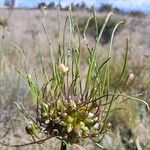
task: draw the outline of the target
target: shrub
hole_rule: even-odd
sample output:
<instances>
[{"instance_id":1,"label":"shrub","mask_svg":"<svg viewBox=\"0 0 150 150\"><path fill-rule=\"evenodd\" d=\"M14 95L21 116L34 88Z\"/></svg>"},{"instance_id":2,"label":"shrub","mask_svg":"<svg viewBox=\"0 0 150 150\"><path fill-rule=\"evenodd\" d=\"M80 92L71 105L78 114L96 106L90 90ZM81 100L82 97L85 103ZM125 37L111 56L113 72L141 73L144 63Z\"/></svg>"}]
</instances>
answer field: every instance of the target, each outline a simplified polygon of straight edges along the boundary
<instances>
[{"instance_id":1,"label":"shrub","mask_svg":"<svg viewBox=\"0 0 150 150\"><path fill-rule=\"evenodd\" d=\"M112 11L118 13L123 13L121 9L120 11L120 9L116 7L112 7L112 6L108 4L104 4L97 10L100 12L108 12Z\"/></svg>"},{"instance_id":2,"label":"shrub","mask_svg":"<svg viewBox=\"0 0 150 150\"><path fill-rule=\"evenodd\" d=\"M87 34L93 37L95 38L93 39L97 38L97 37L100 32L105 21L105 18L99 18L95 19L97 20L97 34L96 31L95 21L94 16L89 22L89 24L87 30ZM110 18L103 32L103 34L101 38L101 44L107 44L110 40L112 33L113 30L115 26L119 21L119 20L111 18ZM84 17L85 18L80 18L78 22L78 24L81 34L83 35L85 27L88 21L88 18ZM122 29L120 26L119 28L115 34L121 30Z\"/></svg>"},{"instance_id":3,"label":"shrub","mask_svg":"<svg viewBox=\"0 0 150 150\"><path fill-rule=\"evenodd\" d=\"M145 13L144 13L140 11L133 11L129 13L131 16L138 17L145 17Z\"/></svg>"},{"instance_id":4,"label":"shrub","mask_svg":"<svg viewBox=\"0 0 150 150\"><path fill-rule=\"evenodd\" d=\"M99 11L107 11L108 12L113 10L111 9L113 9L111 5L107 4L103 4L99 9Z\"/></svg>"},{"instance_id":5,"label":"shrub","mask_svg":"<svg viewBox=\"0 0 150 150\"><path fill-rule=\"evenodd\" d=\"M52 2L50 3L49 3L47 7L51 9L55 8L55 4L56 3Z\"/></svg>"}]
</instances>

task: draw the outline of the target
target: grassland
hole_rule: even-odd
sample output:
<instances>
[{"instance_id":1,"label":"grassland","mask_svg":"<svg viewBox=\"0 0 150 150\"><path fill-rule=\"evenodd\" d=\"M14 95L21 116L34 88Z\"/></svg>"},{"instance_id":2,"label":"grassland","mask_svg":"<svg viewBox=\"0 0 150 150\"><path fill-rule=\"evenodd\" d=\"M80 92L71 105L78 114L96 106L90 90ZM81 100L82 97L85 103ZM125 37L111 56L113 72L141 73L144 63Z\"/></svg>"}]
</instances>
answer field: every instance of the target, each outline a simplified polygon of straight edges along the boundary
<instances>
[{"instance_id":1,"label":"grassland","mask_svg":"<svg viewBox=\"0 0 150 150\"><path fill-rule=\"evenodd\" d=\"M0 104L0 138L7 130L9 131L5 138L0 140L12 143L19 143L27 141L30 141L29 137L25 135L24 126L24 119L18 110L14 102L22 102L30 111L32 108L30 97L30 93L25 81L17 74L16 70L23 70L23 58L13 45L11 41L21 47L26 55L28 64L27 69L31 72L33 72L35 68L41 75L40 66L39 47L40 47L43 55L45 68L49 68L49 58L50 53L45 35L42 28L41 22L43 18L43 13L39 10L15 10L11 11L6 9L0 9L0 20L5 20L9 23L4 27L0 25ZM112 80L114 80L113 86L117 77L118 71L122 64L122 56L124 52L126 35L130 37L130 56L128 64L128 72L132 72L135 74L136 78L134 85L127 91L133 95L138 96L149 104L150 104L150 61L150 15L141 15L133 16L129 14L114 14L114 17L120 20L126 20L126 22L121 32L120 32L115 36L113 50L112 76ZM122 150L126 149L133 150L149 150L150 148L150 129L149 125L150 121L150 113L146 111L145 105L135 102L129 101L126 103L121 104L121 106L130 110L131 111L125 111L123 110L119 111L110 118L112 125L112 131L105 138L102 143L107 150ZM58 12L55 10L48 10L46 17L46 24L51 40L54 53L57 48L58 50L58 42L62 43L58 35L59 24L58 19ZM58 149L56 145L60 142L52 139L51 141L39 146L40 145L31 146L23 148L0 147L0 149ZM82 9L82 11L72 12L78 20L84 17L89 17L93 14ZM61 11L60 16L61 31L63 31L66 17L68 15L68 11ZM99 55L100 59L104 55L109 45L106 44L98 47L100 50ZM82 54L86 60L82 60L83 66L82 66L86 71L87 51L83 45ZM89 142L85 148L90 150L100 149ZM88 41L90 46L94 45L94 38L88 35ZM105 13L96 13L100 17L108 15Z\"/></svg>"}]
</instances>

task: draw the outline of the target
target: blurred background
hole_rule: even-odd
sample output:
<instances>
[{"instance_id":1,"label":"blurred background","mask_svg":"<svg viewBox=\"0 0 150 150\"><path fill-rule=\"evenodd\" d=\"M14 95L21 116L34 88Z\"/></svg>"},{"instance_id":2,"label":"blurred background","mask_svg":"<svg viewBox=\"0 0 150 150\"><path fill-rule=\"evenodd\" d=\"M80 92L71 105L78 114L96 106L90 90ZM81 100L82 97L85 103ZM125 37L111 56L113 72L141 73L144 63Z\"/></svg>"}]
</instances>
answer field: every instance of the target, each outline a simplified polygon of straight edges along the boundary
<instances>
[{"instance_id":1,"label":"blurred background","mask_svg":"<svg viewBox=\"0 0 150 150\"><path fill-rule=\"evenodd\" d=\"M40 58L39 49L41 50L43 57L43 61L46 69L49 69L49 64L50 54L47 41L42 27L43 13L42 8L46 5L46 14L45 19L46 23L46 27L50 36L54 53L58 50L58 43L62 44L62 40L59 35L58 5L60 9L60 25L61 36L65 24L65 20L69 13L68 10L71 4L73 14L75 17L82 35L88 19L92 16L92 12L93 8L96 8L98 23L98 30L100 30L108 13L113 11L114 15L110 20L107 25L99 45L100 52L98 54L100 58L104 57L108 49L112 30L119 21L124 20L125 24L119 28L115 36L113 47L112 69L111 71L112 87L113 89L123 63L123 55L125 52L125 45L126 37L129 36L130 40L130 55L128 63L128 72L133 72L136 77L134 85L128 90L128 94L136 96L150 104L150 0L114 0L75 0L64 0L60 1L56 0L0 0L0 132L0 140L10 143L20 143L27 142L31 140L25 133L24 126L24 119L14 102L16 101L25 105L28 110L32 110L31 97L27 84L18 74L16 70L24 70L23 58L18 50L13 46L12 42L19 46L25 54L28 62L27 66L29 73L37 69L40 77L42 74L39 67L41 62ZM126 101L125 103L121 103L119 107L128 108L129 111L122 110L114 112L110 117L110 121L112 125L111 131L105 137L102 143L106 150L150 150L150 113L142 103L131 101ZM31 146L23 148L9 148L0 145L0 149L32 149L42 150L53 149L59 149L57 140L53 140L40 145ZM88 41L90 46L94 45L95 41L95 29L93 21L91 19L87 32ZM84 58L82 61L83 66L87 64L88 52L83 44L82 50L82 54ZM89 150L100 149L89 141L85 145L85 149Z\"/></svg>"}]
</instances>

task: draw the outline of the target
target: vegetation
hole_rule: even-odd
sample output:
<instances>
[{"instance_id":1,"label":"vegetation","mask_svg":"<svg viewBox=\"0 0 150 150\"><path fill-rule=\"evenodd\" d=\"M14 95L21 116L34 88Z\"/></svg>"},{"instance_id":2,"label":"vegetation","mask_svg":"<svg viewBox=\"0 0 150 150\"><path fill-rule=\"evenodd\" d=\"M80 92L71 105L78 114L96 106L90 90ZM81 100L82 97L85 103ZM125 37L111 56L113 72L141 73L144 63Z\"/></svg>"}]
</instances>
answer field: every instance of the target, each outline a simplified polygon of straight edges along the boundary
<instances>
[{"instance_id":1,"label":"vegetation","mask_svg":"<svg viewBox=\"0 0 150 150\"><path fill-rule=\"evenodd\" d=\"M4 5L10 7L14 7L15 5L15 0L5 0Z\"/></svg>"},{"instance_id":2,"label":"vegetation","mask_svg":"<svg viewBox=\"0 0 150 150\"><path fill-rule=\"evenodd\" d=\"M47 6L45 2L42 2L38 4L38 8L41 9L43 7Z\"/></svg>"},{"instance_id":3,"label":"vegetation","mask_svg":"<svg viewBox=\"0 0 150 150\"><path fill-rule=\"evenodd\" d=\"M78 43L73 43L74 27L76 26L78 29L78 25L73 24L74 20L72 20L71 12L69 18L70 30L70 37L72 36L73 39L69 41L66 48L60 46L56 59L53 58L53 54L51 49L51 59L52 71L51 76L49 76L43 66L43 76L46 81L41 88L38 81L32 79L32 75L27 74L27 70L25 75L19 72L23 78L27 80L32 96L32 100L35 105L34 117L31 117L30 113L27 111L23 105L17 105L28 121L28 125L25 127L27 134L31 135L34 141L38 144L41 141L45 142L44 141L49 139L55 137L62 141L61 149L66 149L68 144L79 144L84 139L90 139L97 144L101 142L104 136L110 129L110 123L108 122L108 118L112 111L114 102L121 96L122 97L129 98L140 101L139 99L128 96L119 91L118 90L123 76L126 68L126 63L128 55L129 46L129 42L127 38L127 44L125 58L123 68L120 74L115 86L114 91L110 90L110 78L109 74L112 45L114 34L118 26L124 22L119 22L114 28L111 38L110 49L107 56L105 61L100 64L101 65L97 64L97 46L101 38L101 36L110 17L111 13L108 16L104 22L101 31L98 30L98 38L96 42L95 47L91 48L87 47L89 52L88 61L88 70L85 79L82 78L82 74L80 64L80 60L81 59L80 48L81 48L80 37ZM130 85L134 80L134 75L130 74L126 81L126 85L125 87ZM43 27L49 42L49 40L45 26L43 21ZM39 135L40 133L45 135L45 138L43 140ZM34 76L34 78L37 78L36 72ZM63 40L65 43L65 36ZM97 22L96 18L94 22ZM71 51L68 51L69 47ZM41 139L40 141L36 141L39 139ZM78 34L80 35L80 31Z\"/></svg>"},{"instance_id":4,"label":"vegetation","mask_svg":"<svg viewBox=\"0 0 150 150\"><path fill-rule=\"evenodd\" d=\"M121 54L113 51L113 37L118 28L123 22L116 23L112 32L109 48L104 47L104 50L99 48L99 40L102 39L102 32L109 21L111 14L103 21L103 25L99 31L95 26L95 42L93 47L88 41L87 32L91 22L88 22L84 29L83 36L80 35L80 30L71 12L70 12L63 29L63 33L60 31L55 39L57 47L52 49L52 42L50 38L48 30L50 27L45 24L47 17L42 18L42 24L47 40L44 44L44 49L47 49L45 43L49 43L50 52L44 55L44 51L41 51L40 44L38 46L39 50L36 57L32 56L32 63L35 59L37 64L36 70L26 55L28 50L23 48L17 44L11 43L8 47L6 39L1 39L1 55L2 53L0 78L1 106L9 112L8 117L4 118L5 126L15 124L10 128L15 128L19 129L24 126L20 122L26 122L25 129L26 133L31 136L30 140L25 139L24 131L22 128L19 135L15 134L11 137L19 137L19 140L15 139L14 144L21 140L23 144L19 145L13 145L9 138L8 129L1 137L5 137L4 141L9 143L0 143L6 146L19 147L23 146L37 144L37 147L31 147L31 149L48 149L60 148L64 149L73 145L78 147L82 145L86 148L86 141L92 140L102 148L109 149L118 149L122 148L129 149L136 149L140 146L149 149L148 144L139 139L140 135L136 134L135 127L139 125L139 120L146 120L144 116L148 118L148 114L145 108L148 104L137 98L148 99L136 93L142 93L148 91L149 77L141 75L148 74L147 69L148 65L135 62L132 57L128 57L130 46L128 37L126 41L125 53ZM18 58L19 62L17 68L19 75L18 77L13 67L9 70L5 64L8 60L13 64ZM15 107L14 101L25 118L19 117L15 113L11 113ZM110 140L110 145L104 141L109 137L120 137L120 143ZM18 49L16 58L15 53L11 53L12 47ZM92 16L94 26L98 22L98 18ZM147 105L142 105L135 101L141 101ZM126 93L136 96L134 98L126 95ZM99 148L92 145L94 150ZM56 139L60 140L57 144L53 144L57 141ZM24 68L21 63L23 59ZM20 55L21 51L24 60ZM27 82L22 82L24 78ZM142 131L147 131L148 127ZM50 144L45 145L46 141ZM127 57L129 61L129 65L127 62ZM144 96L148 97L148 93ZM61 27L63 26L61 21ZM48 59L46 59L49 53ZM100 140L100 146L98 140ZM41 66L42 70L39 69Z\"/></svg>"},{"instance_id":5,"label":"vegetation","mask_svg":"<svg viewBox=\"0 0 150 150\"><path fill-rule=\"evenodd\" d=\"M103 12L107 12L114 11L112 12L122 13L122 11L118 8L114 8L110 5L108 4L103 4L98 10L98 11Z\"/></svg>"},{"instance_id":6,"label":"vegetation","mask_svg":"<svg viewBox=\"0 0 150 150\"><path fill-rule=\"evenodd\" d=\"M84 32L87 22L89 22L88 26L86 30L87 30L87 34L95 38L99 37L98 36L98 32L99 34L101 30L105 21L105 18L96 18L97 21L95 26L95 19L93 16L89 21L89 18L83 17L85 18L80 18L78 22L78 24L80 31L83 36ZM103 34L101 38L101 44L106 44L110 41L112 33L112 32L114 28L119 21L119 20L114 18L110 18L103 32ZM121 30L121 28L120 26L116 33L115 34ZM96 30L97 27L97 32Z\"/></svg>"}]
</instances>

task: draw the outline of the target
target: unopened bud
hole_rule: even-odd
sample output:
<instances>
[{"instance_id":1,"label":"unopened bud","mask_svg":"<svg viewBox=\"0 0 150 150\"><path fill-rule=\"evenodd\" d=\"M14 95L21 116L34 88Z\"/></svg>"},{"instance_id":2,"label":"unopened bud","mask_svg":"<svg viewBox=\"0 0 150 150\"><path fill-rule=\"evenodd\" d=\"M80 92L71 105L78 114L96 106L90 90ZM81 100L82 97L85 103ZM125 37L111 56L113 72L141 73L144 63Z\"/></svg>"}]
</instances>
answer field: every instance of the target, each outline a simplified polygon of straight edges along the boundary
<instances>
[{"instance_id":1,"label":"unopened bud","mask_svg":"<svg viewBox=\"0 0 150 150\"><path fill-rule=\"evenodd\" d=\"M74 119L73 117L69 116L68 116L66 120L67 123L73 123Z\"/></svg>"},{"instance_id":2,"label":"unopened bud","mask_svg":"<svg viewBox=\"0 0 150 150\"><path fill-rule=\"evenodd\" d=\"M101 124L97 123L92 127L97 130L100 126L100 125Z\"/></svg>"},{"instance_id":3,"label":"unopened bud","mask_svg":"<svg viewBox=\"0 0 150 150\"><path fill-rule=\"evenodd\" d=\"M79 124L75 126L73 130L75 134L79 136L80 137L81 137L82 129L81 131L81 126Z\"/></svg>"},{"instance_id":4,"label":"unopened bud","mask_svg":"<svg viewBox=\"0 0 150 150\"><path fill-rule=\"evenodd\" d=\"M83 118L89 115L88 114L88 113L85 108L81 109L77 112L77 114L79 118Z\"/></svg>"},{"instance_id":5,"label":"unopened bud","mask_svg":"<svg viewBox=\"0 0 150 150\"><path fill-rule=\"evenodd\" d=\"M89 118L90 118L94 117L94 113L89 112L88 117Z\"/></svg>"},{"instance_id":6,"label":"unopened bud","mask_svg":"<svg viewBox=\"0 0 150 150\"><path fill-rule=\"evenodd\" d=\"M110 130L112 126L113 125L109 122L108 124L107 122L107 129Z\"/></svg>"},{"instance_id":7,"label":"unopened bud","mask_svg":"<svg viewBox=\"0 0 150 150\"><path fill-rule=\"evenodd\" d=\"M59 69L61 73L65 73L69 71L69 67L64 65L65 64L60 64Z\"/></svg>"},{"instance_id":8,"label":"unopened bud","mask_svg":"<svg viewBox=\"0 0 150 150\"><path fill-rule=\"evenodd\" d=\"M28 79L32 79L32 76L30 72L27 76Z\"/></svg>"},{"instance_id":9,"label":"unopened bud","mask_svg":"<svg viewBox=\"0 0 150 150\"><path fill-rule=\"evenodd\" d=\"M63 121L60 121L59 124L63 126L67 126L67 123Z\"/></svg>"},{"instance_id":10,"label":"unopened bud","mask_svg":"<svg viewBox=\"0 0 150 150\"><path fill-rule=\"evenodd\" d=\"M56 119L55 117L55 122L60 122L60 118L58 116Z\"/></svg>"},{"instance_id":11,"label":"unopened bud","mask_svg":"<svg viewBox=\"0 0 150 150\"><path fill-rule=\"evenodd\" d=\"M43 105L47 110L49 107L50 106L46 103L43 103Z\"/></svg>"},{"instance_id":12,"label":"unopened bud","mask_svg":"<svg viewBox=\"0 0 150 150\"><path fill-rule=\"evenodd\" d=\"M135 75L132 73L130 73L127 78L126 80L126 84L129 85L130 85L134 82L135 78Z\"/></svg>"},{"instance_id":13,"label":"unopened bud","mask_svg":"<svg viewBox=\"0 0 150 150\"><path fill-rule=\"evenodd\" d=\"M87 124L91 126L93 125L94 121L95 120L91 119L86 118L85 120L85 124Z\"/></svg>"},{"instance_id":14,"label":"unopened bud","mask_svg":"<svg viewBox=\"0 0 150 150\"><path fill-rule=\"evenodd\" d=\"M57 109L59 110L63 110L64 108L64 107L63 103L61 99L58 99L57 102Z\"/></svg>"},{"instance_id":15,"label":"unopened bud","mask_svg":"<svg viewBox=\"0 0 150 150\"><path fill-rule=\"evenodd\" d=\"M80 121L79 125L81 128L81 129L85 127L85 123L81 121Z\"/></svg>"},{"instance_id":16,"label":"unopened bud","mask_svg":"<svg viewBox=\"0 0 150 150\"><path fill-rule=\"evenodd\" d=\"M68 104L71 109L74 110L76 109L76 104L74 100L69 100Z\"/></svg>"},{"instance_id":17,"label":"unopened bud","mask_svg":"<svg viewBox=\"0 0 150 150\"><path fill-rule=\"evenodd\" d=\"M49 117L48 116L48 114L46 113L42 113L42 116L45 118Z\"/></svg>"},{"instance_id":18,"label":"unopened bud","mask_svg":"<svg viewBox=\"0 0 150 150\"><path fill-rule=\"evenodd\" d=\"M63 137L64 140L67 140L68 139L68 135L66 133Z\"/></svg>"},{"instance_id":19,"label":"unopened bud","mask_svg":"<svg viewBox=\"0 0 150 150\"><path fill-rule=\"evenodd\" d=\"M67 118L68 114L65 112L66 113L61 113L61 115L63 118Z\"/></svg>"},{"instance_id":20,"label":"unopened bud","mask_svg":"<svg viewBox=\"0 0 150 150\"><path fill-rule=\"evenodd\" d=\"M98 117L96 117L92 120L94 120L94 122L98 121Z\"/></svg>"},{"instance_id":21,"label":"unopened bud","mask_svg":"<svg viewBox=\"0 0 150 150\"><path fill-rule=\"evenodd\" d=\"M84 136L88 136L90 133L89 129L87 128L89 127L85 127L82 129L83 133Z\"/></svg>"},{"instance_id":22,"label":"unopened bud","mask_svg":"<svg viewBox=\"0 0 150 150\"><path fill-rule=\"evenodd\" d=\"M77 134L78 134L79 137L79 134L81 134L81 129L83 129L85 127L85 123L81 121L74 127L73 131ZM80 132L80 133L79 133L79 132Z\"/></svg>"},{"instance_id":23,"label":"unopened bud","mask_svg":"<svg viewBox=\"0 0 150 150\"><path fill-rule=\"evenodd\" d=\"M74 127L74 129L73 130L75 134L76 134L80 137L81 137L82 131L82 130L85 126L85 123L81 121Z\"/></svg>"},{"instance_id":24,"label":"unopened bud","mask_svg":"<svg viewBox=\"0 0 150 150\"><path fill-rule=\"evenodd\" d=\"M35 126L33 122L31 122L27 124L25 128L27 134L32 135L34 132Z\"/></svg>"},{"instance_id":25,"label":"unopened bud","mask_svg":"<svg viewBox=\"0 0 150 150\"><path fill-rule=\"evenodd\" d=\"M70 133L71 132L73 128L72 124L68 124L67 127L67 132Z\"/></svg>"},{"instance_id":26,"label":"unopened bud","mask_svg":"<svg viewBox=\"0 0 150 150\"><path fill-rule=\"evenodd\" d=\"M46 120L45 123L45 124L49 124L50 122L50 120Z\"/></svg>"}]
</instances>

